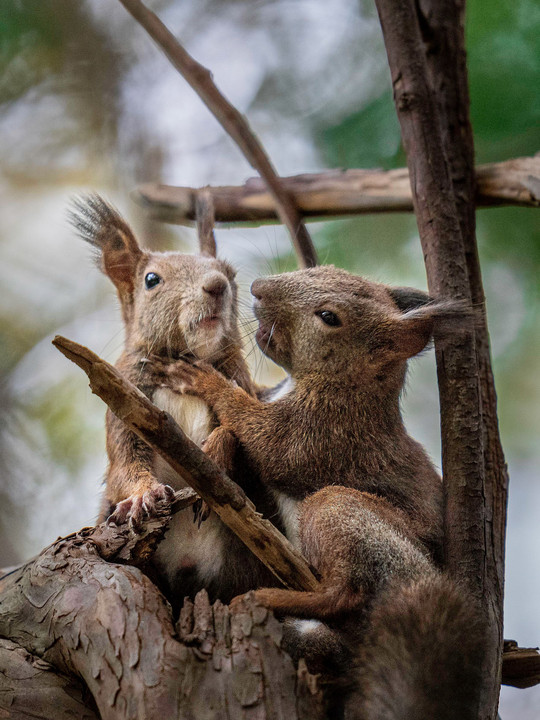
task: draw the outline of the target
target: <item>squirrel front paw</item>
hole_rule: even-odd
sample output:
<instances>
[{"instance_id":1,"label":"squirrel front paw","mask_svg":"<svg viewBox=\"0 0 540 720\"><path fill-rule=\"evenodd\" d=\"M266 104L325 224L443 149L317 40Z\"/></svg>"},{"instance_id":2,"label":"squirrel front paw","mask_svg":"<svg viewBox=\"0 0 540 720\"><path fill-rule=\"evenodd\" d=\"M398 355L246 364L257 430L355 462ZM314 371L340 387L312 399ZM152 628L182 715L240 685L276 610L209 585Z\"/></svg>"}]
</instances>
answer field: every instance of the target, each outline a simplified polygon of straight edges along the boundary
<instances>
[{"instance_id":1,"label":"squirrel front paw","mask_svg":"<svg viewBox=\"0 0 540 720\"><path fill-rule=\"evenodd\" d=\"M222 374L206 362L200 361L191 363L181 359L171 363L167 363L163 368L163 372L166 379L166 386L179 393L193 395L210 402L217 392L232 385Z\"/></svg>"},{"instance_id":2,"label":"squirrel front paw","mask_svg":"<svg viewBox=\"0 0 540 720\"><path fill-rule=\"evenodd\" d=\"M113 523L118 526L127 522L132 527L136 529L140 528L144 520L148 518L161 516L170 504L174 498L174 489L168 485L160 484L142 494L134 494L117 504L113 512L107 520L107 524Z\"/></svg>"}]
</instances>

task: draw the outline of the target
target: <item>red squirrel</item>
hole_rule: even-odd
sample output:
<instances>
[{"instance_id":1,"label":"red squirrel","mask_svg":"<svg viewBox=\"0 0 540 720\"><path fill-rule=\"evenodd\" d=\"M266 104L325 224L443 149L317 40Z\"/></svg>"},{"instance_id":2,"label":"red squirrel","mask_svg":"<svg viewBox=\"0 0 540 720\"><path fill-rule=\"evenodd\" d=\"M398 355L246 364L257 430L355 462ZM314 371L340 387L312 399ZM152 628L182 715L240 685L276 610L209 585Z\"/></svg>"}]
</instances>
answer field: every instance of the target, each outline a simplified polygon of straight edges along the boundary
<instances>
[{"instance_id":1,"label":"red squirrel","mask_svg":"<svg viewBox=\"0 0 540 720\"><path fill-rule=\"evenodd\" d=\"M319 648L337 632L357 646L350 656L359 660L353 700L347 704L346 717L370 720L386 718L474 718L477 710L476 676L483 645L476 614L466 595L439 570L442 559L442 483L423 447L409 436L402 421L399 403L408 359L425 349L435 329L440 336L459 328L467 312L459 302L432 302L426 294L409 288L390 288L333 267L319 267L262 279L253 282L254 308L260 325L255 338L264 353L291 374L285 393L264 404L205 364L177 363L166 369L171 386L201 398L214 410L222 426L235 434L252 469L275 494L289 538L321 574L321 592L310 593L274 588L260 589L254 594L261 603L288 616L324 620L328 625L313 626L315 645Z\"/></svg>"},{"instance_id":2,"label":"red squirrel","mask_svg":"<svg viewBox=\"0 0 540 720\"><path fill-rule=\"evenodd\" d=\"M157 405L171 414L188 436L229 472L234 450L234 438L219 426L215 416L203 400L173 392L156 381L149 356L159 357L166 363L178 358L202 359L211 364L250 396L255 392L242 352L237 317L237 290L234 270L228 263L214 257L173 252L150 252L141 248L130 228L117 211L95 194L75 202L71 220L81 237L92 245L100 268L115 285L120 302L125 330L125 345L116 367ZM192 508L176 513L165 537L156 551L154 562L171 601L176 607L185 595L192 595L204 587L212 597L227 601L237 594L272 581L270 574L213 512L200 526L194 521ZM170 501L174 490L186 485L161 458L109 411L106 422L108 465L103 503L99 520L139 522L145 513L151 513L156 503ZM242 476L242 483L257 505L271 513L275 507L260 486L251 486L249 476Z\"/></svg>"}]
</instances>

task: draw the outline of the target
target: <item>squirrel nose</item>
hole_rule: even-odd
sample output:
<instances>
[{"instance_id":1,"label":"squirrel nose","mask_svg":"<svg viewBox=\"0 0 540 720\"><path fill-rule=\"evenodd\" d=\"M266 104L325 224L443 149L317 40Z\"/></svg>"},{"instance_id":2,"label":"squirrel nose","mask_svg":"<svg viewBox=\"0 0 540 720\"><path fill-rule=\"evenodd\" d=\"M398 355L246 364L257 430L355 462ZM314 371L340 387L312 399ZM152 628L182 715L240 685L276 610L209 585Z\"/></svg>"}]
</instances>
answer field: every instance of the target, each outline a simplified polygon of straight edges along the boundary
<instances>
[{"instance_id":1,"label":"squirrel nose","mask_svg":"<svg viewBox=\"0 0 540 720\"><path fill-rule=\"evenodd\" d=\"M203 280L202 288L204 292L217 297L223 295L227 287L228 282L225 276L219 273L215 273L205 277Z\"/></svg>"},{"instance_id":2,"label":"squirrel nose","mask_svg":"<svg viewBox=\"0 0 540 720\"><path fill-rule=\"evenodd\" d=\"M259 301L262 297L262 289L263 281L260 279L256 279L252 284L250 290L251 294Z\"/></svg>"}]
</instances>

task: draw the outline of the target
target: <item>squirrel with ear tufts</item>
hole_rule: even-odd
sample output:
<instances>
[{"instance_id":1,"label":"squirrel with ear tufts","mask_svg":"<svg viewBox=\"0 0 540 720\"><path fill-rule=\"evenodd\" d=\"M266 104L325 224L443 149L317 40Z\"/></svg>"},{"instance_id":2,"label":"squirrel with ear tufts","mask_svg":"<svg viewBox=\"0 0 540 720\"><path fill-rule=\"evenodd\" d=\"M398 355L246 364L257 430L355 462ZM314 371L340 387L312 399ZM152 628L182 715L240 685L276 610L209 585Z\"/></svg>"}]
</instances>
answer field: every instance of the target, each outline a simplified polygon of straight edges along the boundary
<instances>
[{"instance_id":1,"label":"squirrel with ear tufts","mask_svg":"<svg viewBox=\"0 0 540 720\"><path fill-rule=\"evenodd\" d=\"M477 614L467 594L442 572L442 482L422 446L409 436L401 419L400 402L408 359L423 351L435 331L438 337L461 331L468 312L460 302L433 302L425 293L409 288L390 288L333 267L319 267L256 280L251 289L259 325L256 338L261 350L291 375L267 403L235 386L219 372L205 364L177 363L164 368L169 386L202 399L213 410L222 426L236 435L251 469L274 494L287 535L321 574L320 592L299 592L276 588L259 589L254 595L263 604L286 616L321 621L317 622L287 621L295 635L288 649L315 662L333 651L353 667L352 695L345 709L345 718L428 720L473 720L478 711L477 681L484 641Z\"/></svg>"},{"instance_id":2,"label":"squirrel with ear tufts","mask_svg":"<svg viewBox=\"0 0 540 720\"><path fill-rule=\"evenodd\" d=\"M156 380L149 357L158 358L166 364L180 358L206 361L251 397L255 391L242 352L237 317L237 290L234 270L228 263L209 255L191 255L178 252L150 252L140 247L131 229L117 211L95 194L75 201L71 221L81 237L94 247L99 268L115 285L119 297L125 330L125 345L116 367L160 408L170 413L187 435L238 481L232 467L240 469L235 438L228 431L218 426L217 419L203 400L173 392ZM272 576L213 512L202 524L196 524L192 508L186 508L172 517L169 529L152 559L172 605L177 608L184 597L206 587L211 597L228 601L235 595L272 582ZM158 455L133 433L109 410L106 419L108 467L100 521L122 522L127 520L136 525L159 504L170 501L174 491L186 485ZM239 480L259 508L271 515L276 505L263 489L243 474Z\"/></svg>"}]
</instances>

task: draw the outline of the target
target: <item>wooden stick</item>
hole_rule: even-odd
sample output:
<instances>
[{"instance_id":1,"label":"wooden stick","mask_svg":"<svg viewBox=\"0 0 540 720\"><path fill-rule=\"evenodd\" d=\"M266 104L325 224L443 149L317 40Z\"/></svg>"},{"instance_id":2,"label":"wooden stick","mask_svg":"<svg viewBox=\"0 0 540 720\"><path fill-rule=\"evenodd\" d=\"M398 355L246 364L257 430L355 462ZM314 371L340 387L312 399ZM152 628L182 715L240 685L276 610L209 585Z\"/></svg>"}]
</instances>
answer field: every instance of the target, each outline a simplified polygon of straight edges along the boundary
<instances>
[{"instance_id":1,"label":"wooden stick","mask_svg":"<svg viewBox=\"0 0 540 720\"><path fill-rule=\"evenodd\" d=\"M310 218L377 213L409 212L413 210L412 195L407 167L388 171L354 169L348 170L332 170L315 174L305 174L281 178L281 182L294 199L297 206L304 216ZM506 205L540 207L540 156L518 158L502 162L477 166L476 172L477 187L476 201L477 207L494 207ZM209 187L204 190L211 194L216 222L246 222L254 224L279 220L274 200L260 178L251 178L242 186ZM139 186L134 193L135 200L149 211L151 218L171 223L183 223L196 220L196 204L200 190L189 187L178 187L150 183Z\"/></svg>"},{"instance_id":2,"label":"wooden stick","mask_svg":"<svg viewBox=\"0 0 540 720\"><path fill-rule=\"evenodd\" d=\"M502 662L502 684L513 686L519 688L527 688L540 684L540 654L537 648L524 648L518 647L516 642L512 640L505 640Z\"/></svg>"},{"instance_id":3,"label":"wooden stick","mask_svg":"<svg viewBox=\"0 0 540 720\"><path fill-rule=\"evenodd\" d=\"M57 349L85 371L89 378L92 392L98 395L125 424L166 460L169 465L200 495L222 520L274 574L287 587L300 590L318 590L319 584L305 560L267 519L262 518L242 489L222 472L184 433L171 416L157 408L141 391L128 381L112 366L87 348L63 337L56 336L53 343Z\"/></svg>"},{"instance_id":4,"label":"wooden stick","mask_svg":"<svg viewBox=\"0 0 540 720\"><path fill-rule=\"evenodd\" d=\"M502 616L499 590L493 586L488 567L492 561L489 541L491 519L486 509L486 494L483 446L481 392L473 321L459 337L441 347L435 338L441 417L442 460L445 498L445 551L448 570L467 587L481 609L486 630L486 645L481 673L479 718L495 717L499 695L502 637L499 632ZM465 250L442 128L443 119L431 86L415 0L376 0L391 73L395 103L410 174L414 206L426 267L429 291L434 297L463 299L471 303L471 294Z\"/></svg>"},{"instance_id":5,"label":"wooden stick","mask_svg":"<svg viewBox=\"0 0 540 720\"><path fill-rule=\"evenodd\" d=\"M217 254L217 249L214 231L214 208L212 196L208 188L202 188L196 192L195 203L195 212L199 244L199 252L204 255L208 255L215 258Z\"/></svg>"},{"instance_id":6,"label":"wooden stick","mask_svg":"<svg viewBox=\"0 0 540 720\"><path fill-rule=\"evenodd\" d=\"M430 81L437 101L439 120L444 148L449 164L455 202L462 237L472 304L477 309L475 325L475 349L477 361L482 425L481 429L484 466L484 478L482 498L476 501L476 512L479 517L478 506L484 505L485 562L483 567L486 604L493 608L489 624L492 647L500 648L503 640L503 608L505 541L507 514L507 491L509 478L498 427L497 402L493 372L481 269L476 237L476 211L474 199L478 182L474 172L474 137L469 111L470 102L467 73L465 27L466 0L455 0L447 3L440 0L422 0L422 4L415 7L421 29ZM462 517L461 503L468 502L467 494L460 490L458 495L453 491L454 501L447 504L447 534L454 534L454 519ZM540 171L534 169L534 164L540 165L540 157L535 157L524 178L523 187L529 187L533 196L540 197ZM494 711L498 695L496 666L491 687L491 705L488 710ZM460 552L459 543L451 540L453 552ZM521 664L526 667L527 659L520 658ZM516 667L517 655L512 661Z\"/></svg>"},{"instance_id":7,"label":"wooden stick","mask_svg":"<svg viewBox=\"0 0 540 720\"><path fill-rule=\"evenodd\" d=\"M282 222L288 227L301 267L310 267L317 264L317 257L311 238L303 221L302 217L289 193L283 186L267 154L245 118L221 93L213 81L210 72L189 55L159 18L139 0L119 0L127 10L161 48L174 66L195 91L238 146L250 164L260 173L274 199L277 212Z\"/></svg>"}]
</instances>

